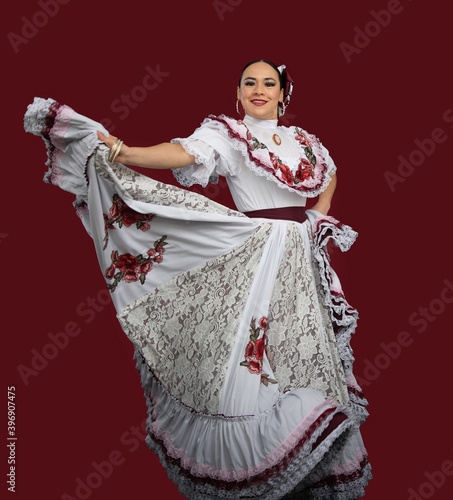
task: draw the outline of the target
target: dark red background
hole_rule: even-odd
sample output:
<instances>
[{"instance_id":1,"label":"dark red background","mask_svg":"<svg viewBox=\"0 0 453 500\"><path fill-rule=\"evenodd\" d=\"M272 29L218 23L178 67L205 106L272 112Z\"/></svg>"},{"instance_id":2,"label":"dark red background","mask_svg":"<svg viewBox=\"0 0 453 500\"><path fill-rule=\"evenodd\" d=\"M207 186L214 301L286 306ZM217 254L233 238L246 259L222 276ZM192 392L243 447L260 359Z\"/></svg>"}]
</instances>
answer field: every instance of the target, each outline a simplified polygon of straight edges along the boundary
<instances>
[{"instance_id":1,"label":"dark red background","mask_svg":"<svg viewBox=\"0 0 453 500\"><path fill-rule=\"evenodd\" d=\"M72 208L73 196L41 182L46 157L42 141L23 132L22 116L34 96L53 98L98 121L111 119L110 131L130 145L150 145L190 134L209 113L235 115L235 91L240 70L248 60L264 57L287 66L296 83L287 123L300 125L319 136L337 162L339 183L331 214L359 231L359 240L348 253L334 256L349 302L360 310L359 330L353 341L356 374L363 379L371 415L362 429L375 476L367 490L366 499L409 499L409 487L434 499L451 499L453 479L448 476L439 487L428 487L426 473L440 470L444 461L453 460L450 402L453 304L433 302L437 312L423 329L410 323L410 316L440 297L446 279L453 283L451 260L451 222L453 127L442 118L453 107L451 14L445 2L401 1L401 13L392 15L387 26L347 60L339 44L354 44L355 28L373 30L371 12L389 8L386 1L276 2L258 0L139 2L98 2L71 0L47 21L35 13L44 10L37 1L10 3L2 21L3 53L2 216L0 226L3 349L2 354L2 433L7 429L7 386L16 386L17 438L17 499L61 499L64 493L75 497L76 479L85 480L93 470L92 462L102 463L117 449L124 460L87 498L94 500L132 498L176 500L182 498L144 442L137 448L125 433L144 422L146 406L132 358L132 346L116 323L113 307L101 304L105 282L97 265L93 246ZM49 341L48 334L61 332L70 321L76 322L81 332L42 370L25 382L18 372L18 365L30 366L33 348L40 352ZM391 191L383 172L398 173L399 155L407 159L417 147L414 141L427 139L437 127L443 129L445 141ZM112 102L142 83L147 64L169 74L124 120L111 109ZM43 25L14 51L10 33L21 36L24 19L34 20ZM381 354L404 330L412 341L394 360ZM217 201L230 204L228 194L213 187L206 193ZM5 491L7 449L3 440L2 487ZM176 182L169 172L154 175L168 183ZM385 366L371 375L367 365ZM81 304L98 296L93 306Z\"/></svg>"}]
</instances>

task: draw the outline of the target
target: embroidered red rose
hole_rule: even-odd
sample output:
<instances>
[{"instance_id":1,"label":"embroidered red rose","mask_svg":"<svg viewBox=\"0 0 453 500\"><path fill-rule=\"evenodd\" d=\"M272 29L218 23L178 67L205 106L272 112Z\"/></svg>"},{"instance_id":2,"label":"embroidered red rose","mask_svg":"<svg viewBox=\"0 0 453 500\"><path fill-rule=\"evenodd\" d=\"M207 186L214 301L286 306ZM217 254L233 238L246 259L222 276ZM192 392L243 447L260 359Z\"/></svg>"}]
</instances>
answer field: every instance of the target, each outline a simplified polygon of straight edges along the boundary
<instances>
[{"instance_id":1,"label":"embroidered red rose","mask_svg":"<svg viewBox=\"0 0 453 500\"><path fill-rule=\"evenodd\" d=\"M108 279L113 279L113 283L107 285L109 290L113 293L122 280L128 283L139 281L143 285L146 280L146 276L152 269L155 263L161 263L163 260L162 252L157 254L156 250L167 244L166 240L166 234L154 242L154 248L147 251L147 255L138 254L136 257L129 253L119 254L117 250L113 250L111 254L112 264L105 270L105 277ZM115 273L116 269L120 272Z\"/></svg>"},{"instance_id":2,"label":"embroidered red rose","mask_svg":"<svg viewBox=\"0 0 453 500\"><path fill-rule=\"evenodd\" d=\"M259 325L261 329L265 330L267 327L268 320L267 317L263 316L259 321Z\"/></svg>"},{"instance_id":3,"label":"embroidered red rose","mask_svg":"<svg viewBox=\"0 0 453 500\"><path fill-rule=\"evenodd\" d=\"M108 229L114 229L113 222L106 216L108 215L103 214L104 220L105 229L106 235Z\"/></svg>"},{"instance_id":4,"label":"embroidered red rose","mask_svg":"<svg viewBox=\"0 0 453 500\"><path fill-rule=\"evenodd\" d=\"M128 210L124 210L122 213L122 223L127 227L129 227L134 224L140 219L143 217L143 214L140 214L130 209Z\"/></svg>"},{"instance_id":5,"label":"embroidered red rose","mask_svg":"<svg viewBox=\"0 0 453 500\"><path fill-rule=\"evenodd\" d=\"M124 273L123 277L122 279L127 282L129 283L131 282L135 282L139 280L139 276L136 270L137 269L127 269Z\"/></svg>"},{"instance_id":6,"label":"embroidered red rose","mask_svg":"<svg viewBox=\"0 0 453 500\"><path fill-rule=\"evenodd\" d=\"M279 168L282 173L282 177L285 182L289 185L292 185L293 183L293 176L291 171L288 166L284 164L280 164L279 167Z\"/></svg>"},{"instance_id":7,"label":"embroidered red rose","mask_svg":"<svg viewBox=\"0 0 453 500\"><path fill-rule=\"evenodd\" d=\"M109 240L109 236L108 229L115 229L113 224L117 223L120 228L124 225L126 228L136 224L136 227L142 231L148 231L151 227L148 222L155 218L156 214L140 214L132 209L115 193L113 196L112 206L110 207L108 215L104 214L103 213L105 229L104 245L103 249L106 250Z\"/></svg>"},{"instance_id":8,"label":"embroidered red rose","mask_svg":"<svg viewBox=\"0 0 453 500\"><path fill-rule=\"evenodd\" d=\"M280 164L278 156L271 152L269 152L269 153L273 168L276 170L278 170L280 166Z\"/></svg>"},{"instance_id":9,"label":"embroidered red rose","mask_svg":"<svg viewBox=\"0 0 453 500\"><path fill-rule=\"evenodd\" d=\"M310 147L311 145L310 141L308 139L305 134L301 131L299 131L295 137L296 139L301 145Z\"/></svg>"},{"instance_id":10,"label":"embroidered red rose","mask_svg":"<svg viewBox=\"0 0 453 500\"><path fill-rule=\"evenodd\" d=\"M265 342L265 338L264 334L263 337L256 340L256 357L258 360L262 360L264 356Z\"/></svg>"},{"instance_id":11,"label":"embroidered red rose","mask_svg":"<svg viewBox=\"0 0 453 500\"><path fill-rule=\"evenodd\" d=\"M136 268L137 266L137 258L129 253L126 253L119 256L117 261L115 265L120 271L132 270Z\"/></svg>"},{"instance_id":12,"label":"embroidered red rose","mask_svg":"<svg viewBox=\"0 0 453 500\"><path fill-rule=\"evenodd\" d=\"M163 246L159 246L156 250L158 254L162 254L165 253L165 248Z\"/></svg>"},{"instance_id":13,"label":"embroidered red rose","mask_svg":"<svg viewBox=\"0 0 453 500\"><path fill-rule=\"evenodd\" d=\"M303 181L313 177L312 166L312 165L309 161L305 159L301 159L296 173L295 176L299 181Z\"/></svg>"},{"instance_id":14,"label":"embroidered red rose","mask_svg":"<svg viewBox=\"0 0 453 500\"><path fill-rule=\"evenodd\" d=\"M149 260L146 261L139 265L138 270L140 274L146 274L152 269L153 263Z\"/></svg>"},{"instance_id":15,"label":"embroidered red rose","mask_svg":"<svg viewBox=\"0 0 453 500\"><path fill-rule=\"evenodd\" d=\"M261 373L261 369L262 367L261 362L255 359L253 359L249 361L248 368L249 372L255 374L259 374Z\"/></svg>"},{"instance_id":16,"label":"embroidered red rose","mask_svg":"<svg viewBox=\"0 0 453 500\"><path fill-rule=\"evenodd\" d=\"M113 279L116 269L114 264L111 264L107 269L105 272L105 277L108 279Z\"/></svg>"},{"instance_id":17,"label":"embroidered red rose","mask_svg":"<svg viewBox=\"0 0 453 500\"><path fill-rule=\"evenodd\" d=\"M245 359L250 360L254 357L255 350L255 346L254 342L250 341L249 342L246 347L245 354Z\"/></svg>"},{"instance_id":18,"label":"embroidered red rose","mask_svg":"<svg viewBox=\"0 0 453 500\"><path fill-rule=\"evenodd\" d=\"M124 205L122 202L123 201L119 199L114 201L109 211L109 216L108 214L109 219L116 219L120 216L121 212L121 210Z\"/></svg>"}]
</instances>

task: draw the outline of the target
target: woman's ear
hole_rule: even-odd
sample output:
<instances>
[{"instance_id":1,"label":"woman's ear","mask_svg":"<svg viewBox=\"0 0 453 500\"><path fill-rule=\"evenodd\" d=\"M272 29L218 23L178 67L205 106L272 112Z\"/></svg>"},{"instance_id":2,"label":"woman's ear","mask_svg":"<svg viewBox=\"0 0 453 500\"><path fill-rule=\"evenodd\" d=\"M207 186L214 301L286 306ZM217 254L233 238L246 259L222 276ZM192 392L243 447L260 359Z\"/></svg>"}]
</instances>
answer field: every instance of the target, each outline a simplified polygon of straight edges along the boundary
<instances>
[{"instance_id":1,"label":"woman's ear","mask_svg":"<svg viewBox=\"0 0 453 500\"><path fill-rule=\"evenodd\" d=\"M240 102L240 88L238 85L237 90L237 98Z\"/></svg>"}]
</instances>

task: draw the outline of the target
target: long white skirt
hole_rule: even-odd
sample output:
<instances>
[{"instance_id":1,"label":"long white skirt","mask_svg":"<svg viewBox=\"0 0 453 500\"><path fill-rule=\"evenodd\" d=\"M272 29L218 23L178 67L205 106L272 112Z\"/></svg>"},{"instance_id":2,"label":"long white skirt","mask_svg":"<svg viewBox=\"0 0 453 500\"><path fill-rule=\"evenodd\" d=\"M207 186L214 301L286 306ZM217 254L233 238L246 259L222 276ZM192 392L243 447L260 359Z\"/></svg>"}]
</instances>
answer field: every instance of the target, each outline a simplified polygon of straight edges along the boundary
<instances>
[{"instance_id":1,"label":"long white skirt","mask_svg":"<svg viewBox=\"0 0 453 500\"><path fill-rule=\"evenodd\" d=\"M338 278L330 265L326 245L331 240L345 252L355 240L356 233L334 219L309 210L306 223L279 220L251 219L197 194L154 181L118 163L108 162L109 149L97 139L96 130L107 132L101 125L54 101L36 98L25 114L25 129L44 138L48 149L48 169L45 180L77 195L74 205L95 245L97 256L125 333L134 344L138 369L148 405L147 441L183 495L194 500L226 498L275 500L280 498L359 499L372 473L358 428L367 417L366 402L352 372L353 357L349 343L357 322L357 312L345 300Z\"/></svg>"}]
</instances>

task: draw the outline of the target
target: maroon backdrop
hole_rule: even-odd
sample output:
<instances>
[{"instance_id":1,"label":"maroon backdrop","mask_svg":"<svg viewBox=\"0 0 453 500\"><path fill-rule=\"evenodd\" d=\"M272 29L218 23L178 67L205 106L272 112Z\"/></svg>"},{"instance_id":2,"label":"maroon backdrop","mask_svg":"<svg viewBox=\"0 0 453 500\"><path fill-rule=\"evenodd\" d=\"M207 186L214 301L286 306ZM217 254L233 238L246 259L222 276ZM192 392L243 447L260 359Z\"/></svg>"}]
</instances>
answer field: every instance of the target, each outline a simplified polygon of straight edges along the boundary
<instances>
[{"instance_id":1,"label":"maroon backdrop","mask_svg":"<svg viewBox=\"0 0 453 500\"><path fill-rule=\"evenodd\" d=\"M3 17L3 56L2 213L0 232L2 307L3 474L2 489L7 493L8 458L15 458L16 499L44 498L61 500L142 498L174 500L182 498L142 439L146 405L132 359L133 348L118 326L91 243L72 207L73 196L41 182L46 158L42 140L24 133L22 117L33 96L51 97L104 124L129 145L150 145L190 134L209 113L235 115L236 84L240 70L248 60L264 57L287 66L296 83L285 123L302 126L320 137L337 163L339 180L331 214L359 231L359 240L348 253L333 255L349 301L360 311L359 329L353 341L356 372L370 402L371 416L362 428L375 478L367 489L366 499L452 499L453 475L450 404L453 294L453 270L451 266L451 222L453 123L451 18L446 2L398 0L293 2L253 0L214 0L154 2L94 2L87 0L45 0L8 3L8 15ZM16 449L6 447L7 400L9 386L15 386ZM220 203L232 204L227 192L214 186L204 192ZM169 183L176 183L167 171L154 176Z\"/></svg>"}]
</instances>

